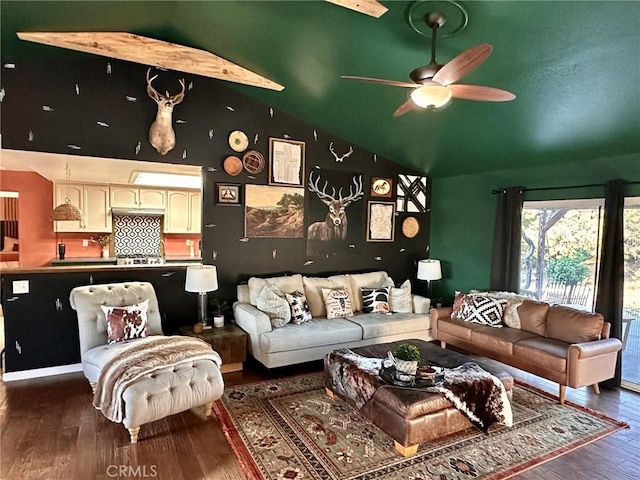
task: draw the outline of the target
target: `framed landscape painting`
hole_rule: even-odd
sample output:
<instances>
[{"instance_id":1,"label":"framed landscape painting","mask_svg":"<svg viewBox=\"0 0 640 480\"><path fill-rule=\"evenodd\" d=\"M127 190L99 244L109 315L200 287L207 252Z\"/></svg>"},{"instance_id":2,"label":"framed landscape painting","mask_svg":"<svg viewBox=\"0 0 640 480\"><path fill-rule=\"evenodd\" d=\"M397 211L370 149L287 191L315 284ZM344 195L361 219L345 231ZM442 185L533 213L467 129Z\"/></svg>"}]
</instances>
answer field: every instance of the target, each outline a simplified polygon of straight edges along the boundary
<instances>
[{"instance_id":1,"label":"framed landscape painting","mask_svg":"<svg viewBox=\"0 0 640 480\"><path fill-rule=\"evenodd\" d=\"M250 238L304 238L304 188L299 188L246 184L245 189L245 237Z\"/></svg>"}]
</instances>

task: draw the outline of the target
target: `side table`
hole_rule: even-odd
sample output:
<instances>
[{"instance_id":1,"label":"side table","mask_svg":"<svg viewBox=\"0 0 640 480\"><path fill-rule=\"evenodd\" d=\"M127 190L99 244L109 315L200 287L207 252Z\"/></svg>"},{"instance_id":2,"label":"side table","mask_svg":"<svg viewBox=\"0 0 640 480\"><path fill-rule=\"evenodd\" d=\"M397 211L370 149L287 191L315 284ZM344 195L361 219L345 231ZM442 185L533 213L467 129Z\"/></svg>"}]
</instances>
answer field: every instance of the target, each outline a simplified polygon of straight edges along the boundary
<instances>
[{"instance_id":1,"label":"side table","mask_svg":"<svg viewBox=\"0 0 640 480\"><path fill-rule=\"evenodd\" d=\"M180 327L180 334L199 338L210 344L213 348L221 357L223 364L221 369L221 373L227 373L231 372L242 371L243 367L243 363L246 359L246 354L248 337L247 333L237 326L233 324L226 324L222 327L213 327L200 333L194 333L192 326Z\"/></svg>"}]
</instances>

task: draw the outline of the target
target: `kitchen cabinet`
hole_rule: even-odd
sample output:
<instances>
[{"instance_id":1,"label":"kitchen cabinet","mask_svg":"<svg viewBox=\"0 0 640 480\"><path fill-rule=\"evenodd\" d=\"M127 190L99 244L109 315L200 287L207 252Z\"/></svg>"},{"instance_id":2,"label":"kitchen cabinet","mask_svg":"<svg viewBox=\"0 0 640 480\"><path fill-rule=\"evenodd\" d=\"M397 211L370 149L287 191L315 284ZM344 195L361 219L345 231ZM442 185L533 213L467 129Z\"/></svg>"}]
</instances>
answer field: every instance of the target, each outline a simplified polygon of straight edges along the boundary
<instances>
[{"instance_id":1,"label":"kitchen cabinet","mask_svg":"<svg viewBox=\"0 0 640 480\"><path fill-rule=\"evenodd\" d=\"M167 193L165 190L145 188L141 188L133 186L122 186L112 185L110 188L110 202L111 208L134 208L157 209L162 209L166 208L166 201Z\"/></svg>"},{"instance_id":2,"label":"kitchen cabinet","mask_svg":"<svg viewBox=\"0 0 640 480\"><path fill-rule=\"evenodd\" d=\"M84 185L76 184L57 183L55 187L54 207L65 202L65 198L69 198L71 204L79 208L83 215L83 219L79 221L54 221L54 232L80 232L111 233L112 227L109 200L109 185L89 184Z\"/></svg>"},{"instance_id":3,"label":"kitchen cabinet","mask_svg":"<svg viewBox=\"0 0 640 480\"><path fill-rule=\"evenodd\" d=\"M167 210L164 225L164 233L190 233L197 234L201 233L201 228L202 196L200 191L167 191Z\"/></svg>"}]
</instances>

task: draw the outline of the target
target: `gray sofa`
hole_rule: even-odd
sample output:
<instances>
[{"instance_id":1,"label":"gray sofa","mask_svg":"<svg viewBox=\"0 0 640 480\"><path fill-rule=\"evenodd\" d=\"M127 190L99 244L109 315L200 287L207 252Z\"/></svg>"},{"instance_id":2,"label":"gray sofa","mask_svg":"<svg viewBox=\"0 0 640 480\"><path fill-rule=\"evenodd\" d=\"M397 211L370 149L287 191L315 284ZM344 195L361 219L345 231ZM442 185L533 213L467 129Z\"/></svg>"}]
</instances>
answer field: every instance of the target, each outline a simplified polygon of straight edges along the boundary
<instances>
[{"instance_id":1,"label":"gray sofa","mask_svg":"<svg viewBox=\"0 0 640 480\"><path fill-rule=\"evenodd\" d=\"M278 367L322 359L327 353L340 348L349 348L415 338L431 341L430 299L412 294L413 306L411 313L362 313L362 300L359 287L381 287L388 277L386 272L380 271L362 274L347 274L328 277L304 277L300 274L262 279L253 277L246 285L237 285L238 300L233 305L235 321L250 337L249 350L253 357L268 368ZM282 327L273 328L269 317L256 307L258 294L268 283L289 294L297 290L305 293L314 319L298 325L289 323ZM355 315L349 318L327 319L320 293L322 287L327 288L343 287L350 289Z\"/></svg>"}]
</instances>

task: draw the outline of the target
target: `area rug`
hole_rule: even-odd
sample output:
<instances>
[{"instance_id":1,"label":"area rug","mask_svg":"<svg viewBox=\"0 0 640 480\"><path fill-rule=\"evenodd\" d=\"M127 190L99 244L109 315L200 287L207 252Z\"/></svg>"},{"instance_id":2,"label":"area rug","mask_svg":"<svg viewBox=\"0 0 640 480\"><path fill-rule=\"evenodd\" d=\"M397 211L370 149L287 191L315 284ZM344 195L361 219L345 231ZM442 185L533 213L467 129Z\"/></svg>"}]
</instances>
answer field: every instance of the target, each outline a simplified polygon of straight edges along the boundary
<instances>
[{"instance_id":1,"label":"area rug","mask_svg":"<svg viewBox=\"0 0 640 480\"><path fill-rule=\"evenodd\" d=\"M214 404L214 411L248 480L273 479L363 480L382 478L389 480L505 479L592 442L628 426L623 423L571 403L560 405L555 397L527 385L514 385L512 403L514 420L512 429L494 424L486 435L474 428L421 445L416 455L406 458L396 451L393 440L349 405L338 399L332 400L325 393L321 373L286 378L226 388L223 397Z\"/></svg>"}]
</instances>

